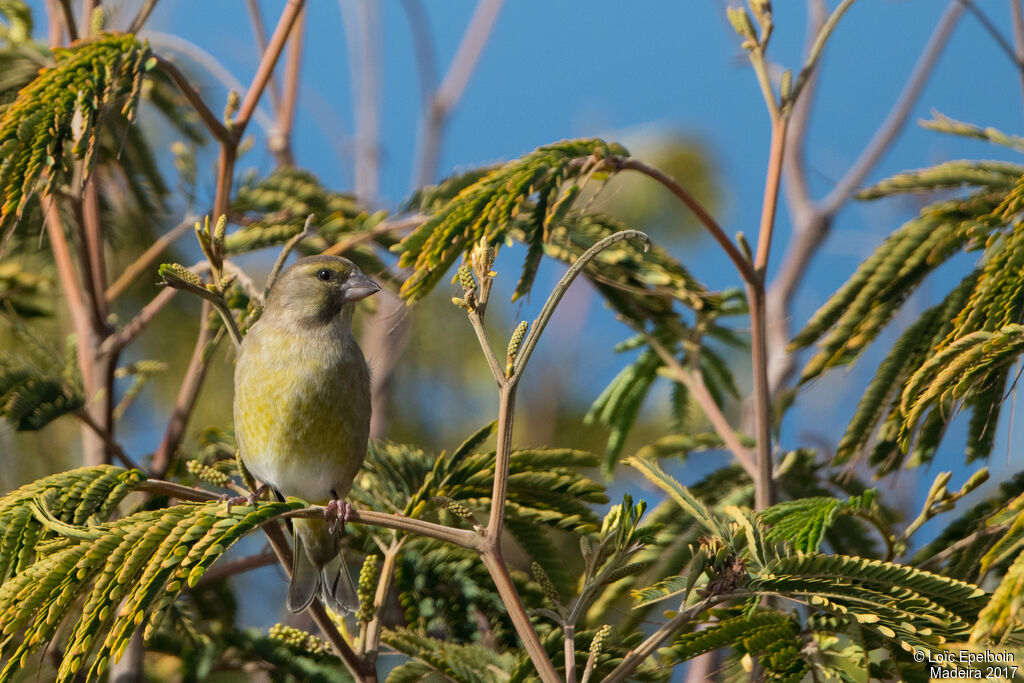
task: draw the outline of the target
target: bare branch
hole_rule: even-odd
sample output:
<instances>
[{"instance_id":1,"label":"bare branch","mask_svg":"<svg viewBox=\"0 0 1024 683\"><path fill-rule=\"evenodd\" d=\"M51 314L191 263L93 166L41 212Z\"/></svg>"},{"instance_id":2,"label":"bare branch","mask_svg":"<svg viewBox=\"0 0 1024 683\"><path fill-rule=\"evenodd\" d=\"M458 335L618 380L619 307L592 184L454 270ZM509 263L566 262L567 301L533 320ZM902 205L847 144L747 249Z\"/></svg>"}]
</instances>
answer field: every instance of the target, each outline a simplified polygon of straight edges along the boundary
<instances>
[{"instance_id":1,"label":"bare branch","mask_svg":"<svg viewBox=\"0 0 1024 683\"><path fill-rule=\"evenodd\" d=\"M177 292L175 288L167 287L162 290L148 303L122 328L104 341L103 349L106 353L120 351L135 339L148 325L157 314L167 305Z\"/></svg>"},{"instance_id":2,"label":"bare branch","mask_svg":"<svg viewBox=\"0 0 1024 683\"><path fill-rule=\"evenodd\" d=\"M960 0L951 0L930 38L896 104L861 155L826 198L820 203L820 210L827 215L834 215L863 182L882 157L903 127L954 29L964 10Z\"/></svg>"},{"instance_id":3,"label":"bare branch","mask_svg":"<svg viewBox=\"0 0 1024 683\"><path fill-rule=\"evenodd\" d=\"M380 82L378 45L379 41L379 17L377 4L372 0L339 0L348 50L353 100L355 104L355 191L357 196L366 201L371 202L376 199L379 189L379 95Z\"/></svg>"},{"instance_id":4,"label":"bare branch","mask_svg":"<svg viewBox=\"0 0 1024 683\"><path fill-rule=\"evenodd\" d=\"M249 121L256 110L258 102L269 80L291 31L304 5L304 0L289 0L283 11L258 66L250 86L240 106L239 111L233 122L233 134L240 140Z\"/></svg>"},{"instance_id":5,"label":"bare branch","mask_svg":"<svg viewBox=\"0 0 1024 683\"><path fill-rule=\"evenodd\" d=\"M261 58L265 54L267 47L267 40L266 33L258 0L246 0L246 4L257 45L258 50ZM270 97L272 111L277 115L280 110L280 88L275 75L273 73L269 82L268 93Z\"/></svg>"},{"instance_id":6,"label":"bare branch","mask_svg":"<svg viewBox=\"0 0 1024 683\"><path fill-rule=\"evenodd\" d=\"M57 0L62 13L65 28L68 34L71 43L79 39L79 33L77 27L73 9L71 5L71 0ZM85 19L88 23L89 19L87 15Z\"/></svg>"},{"instance_id":7,"label":"bare branch","mask_svg":"<svg viewBox=\"0 0 1024 683\"><path fill-rule=\"evenodd\" d=\"M264 551L256 554L217 564L203 574L196 585L201 586L228 578L233 576L277 563L277 555L271 551Z\"/></svg>"},{"instance_id":8,"label":"bare branch","mask_svg":"<svg viewBox=\"0 0 1024 683\"><path fill-rule=\"evenodd\" d=\"M108 303L113 301L126 291L130 285L145 273L169 246L191 228L196 221L198 217L189 215L176 226L159 237L135 261L128 265L118 278L106 289L105 296Z\"/></svg>"},{"instance_id":9,"label":"bare branch","mask_svg":"<svg viewBox=\"0 0 1024 683\"><path fill-rule=\"evenodd\" d=\"M659 182L668 189L689 208L711 234L733 262L744 281L749 282L755 282L758 278L756 271L750 262L737 248L716 221L690 193L675 180L658 169L632 158L615 157L605 160L617 169L628 169L637 171Z\"/></svg>"},{"instance_id":10,"label":"bare branch","mask_svg":"<svg viewBox=\"0 0 1024 683\"><path fill-rule=\"evenodd\" d=\"M623 660L609 675L602 679L602 683L613 683L626 680L646 658L652 654L669 638L690 621L715 605L742 596L733 594L722 594L709 596L689 608L679 611L677 615L671 619L653 633L638 646L629 652Z\"/></svg>"},{"instance_id":11,"label":"bare branch","mask_svg":"<svg viewBox=\"0 0 1024 683\"><path fill-rule=\"evenodd\" d=\"M127 30L128 33L138 33L142 28L157 4L157 0L145 0Z\"/></svg>"},{"instance_id":12,"label":"bare branch","mask_svg":"<svg viewBox=\"0 0 1024 683\"><path fill-rule=\"evenodd\" d=\"M151 471L154 476L161 477L166 474L177 451L209 366L207 345L215 342L215 333L206 322L212 305L204 300L200 315L200 329L189 365L184 375L174 407L163 438L152 460Z\"/></svg>"},{"instance_id":13,"label":"bare branch","mask_svg":"<svg viewBox=\"0 0 1024 683\"><path fill-rule=\"evenodd\" d=\"M133 469L141 469L127 454L120 445L111 436L108 431L98 424L85 409L74 412L74 417L87 427L98 437L102 440L110 452L126 467Z\"/></svg>"},{"instance_id":14,"label":"bare branch","mask_svg":"<svg viewBox=\"0 0 1024 683\"><path fill-rule=\"evenodd\" d=\"M636 330L643 334L648 345L656 353L672 374L672 377L684 385L698 403L719 436L753 481L757 478L757 467L754 454L743 445L707 388L700 373L687 369L654 337L641 329Z\"/></svg>"},{"instance_id":15,"label":"bare branch","mask_svg":"<svg viewBox=\"0 0 1024 683\"><path fill-rule=\"evenodd\" d=\"M437 172L443 129L448 116L460 100L471 77L492 31L503 4L503 0L480 0L469 23L454 57L441 84L426 104L419 139L416 168L413 178L413 187L420 187L434 182Z\"/></svg>"},{"instance_id":16,"label":"bare branch","mask_svg":"<svg viewBox=\"0 0 1024 683\"><path fill-rule=\"evenodd\" d=\"M197 91L178 68L171 62L157 55L157 66L170 78L193 107L213 136L222 143L226 143L232 140L231 134L216 115L210 110Z\"/></svg>"}]
</instances>

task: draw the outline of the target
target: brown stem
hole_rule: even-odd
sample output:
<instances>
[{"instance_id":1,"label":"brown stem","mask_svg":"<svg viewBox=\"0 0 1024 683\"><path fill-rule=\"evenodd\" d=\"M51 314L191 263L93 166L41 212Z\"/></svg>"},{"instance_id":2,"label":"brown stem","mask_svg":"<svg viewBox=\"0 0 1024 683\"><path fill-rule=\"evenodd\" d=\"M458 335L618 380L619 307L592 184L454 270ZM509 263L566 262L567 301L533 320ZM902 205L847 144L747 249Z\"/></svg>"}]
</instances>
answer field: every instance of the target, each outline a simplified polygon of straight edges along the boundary
<instances>
[{"instance_id":1,"label":"brown stem","mask_svg":"<svg viewBox=\"0 0 1024 683\"><path fill-rule=\"evenodd\" d=\"M700 373L687 369L654 337L648 333L638 330L643 334L649 346L656 353L672 374L675 379L684 385L697 402L719 436L753 481L757 479L758 471L755 457L751 450L743 445L706 386Z\"/></svg>"},{"instance_id":2,"label":"brown stem","mask_svg":"<svg viewBox=\"0 0 1024 683\"><path fill-rule=\"evenodd\" d=\"M120 296L140 277L148 271L152 265L169 246L191 228L197 218L189 215L183 221L167 232L162 235L133 262L127 266L118 278L106 289L105 296L107 303L111 302Z\"/></svg>"},{"instance_id":3,"label":"brown stem","mask_svg":"<svg viewBox=\"0 0 1024 683\"><path fill-rule=\"evenodd\" d=\"M137 337L148 325L152 320L170 301L175 295L178 290L169 287L162 290L134 317L121 329L106 339L103 347L104 351L120 351Z\"/></svg>"},{"instance_id":4,"label":"brown stem","mask_svg":"<svg viewBox=\"0 0 1024 683\"><path fill-rule=\"evenodd\" d=\"M504 516L508 482L508 472L510 463L516 387L516 382L502 383L499 389L499 413L497 431L495 474L487 532L488 539L493 547L500 547L504 523Z\"/></svg>"},{"instance_id":5,"label":"brown stem","mask_svg":"<svg viewBox=\"0 0 1024 683\"><path fill-rule=\"evenodd\" d=\"M59 6L63 17L65 27L71 43L79 39L79 33L77 27L73 9L70 0L57 0ZM89 17L85 16L85 22L90 21Z\"/></svg>"},{"instance_id":6,"label":"brown stem","mask_svg":"<svg viewBox=\"0 0 1024 683\"><path fill-rule=\"evenodd\" d=\"M566 683L576 683L577 679L576 666L575 625L571 624L563 624L564 636L563 641L563 645L565 664L565 679Z\"/></svg>"},{"instance_id":7,"label":"brown stem","mask_svg":"<svg viewBox=\"0 0 1024 683\"><path fill-rule=\"evenodd\" d=\"M276 140L272 140L271 149L275 155L278 165L290 165L294 164L291 141L298 96L302 56L304 43L304 30L306 11L304 7L292 30L285 72L283 96L278 112L278 125L275 134Z\"/></svg>"},{"instance_id":8,"label":"brown stem","mask_svg":"<svg viewBox=\"0 0 1024 683\"><path fill-rule=\"evenodd\" d=\"M95 298L98 317L97 326L99 330L106 330L108 326L106 321L108 314L106 300L103 294L106 289L106 269L98 189L95 175L91 175L86 181L83 189L82 202L82 218L91 278L91 285L90 289Z\"/></svg>"},{"instance_id":9,"label":"brown stem","mask_svg":"<svg viewBox=\"0 0 1024 683\"><path fill-rule=\"evenodd\" d=\"M745 282L750 283L757 281L757 275L752 264L737 248L716 221L690 193L675 180L658 169L632 158L624 157L615 157L612 163L616 168L627 169L637 171L655 180L664 186L686 205L711 234L732 261Z\"/></svg>"},{"instance_id":10,"label":"brown stem","mask_svg":"<svg viewBox=\"0 0 1024 683\"><path fill-rule=\"evenodd\" d=\"M120 445L114 440L112 436L97 423L87 411L80 410L73 414L81 423L95 434L99 438L103 441L107 448L126 468L143 470L142 468L130 458Z\"/></svg>"},{"instance_id":11,"label":"brown stem","mask_svg":"<svg viewBox=\"0 0 1024 683\"><path fill-rule=\"evenodd\" d=\"M163 73L169 77L183 95L190 103L210 132L220 143L227 143L233 141L233 136L220 120L209 108L196 89L175 64L161 57L156 56L156 65Z\"/></svg>"},{"instance_id":12,"label":"brown stem","mask_svg":"<svg viewBox=\"0 0 1024 683\"><path fill-rule=\"evenodd\" d=\"M335 626L319 599L314 599L308 611L323 634L332 645L351 675L360 683L376 683L377 679L375 667L371 662L357 655ZM292 553L280 525L276 521L262 526L279 561L289 578L291 577Z\"/></svg>"},{"instance_id":13,"label":"brown stem","mask_svg":"<svg viewBox=\"0 0 1024 683\"><path fill-rule=\"evenodd\" d=\"M828 215L834 215L860 185L889 148L906 121L953 31L964 10L959 0L951 0L917 62L906 86L884 122L854 164L820 205L821 210Z\"/></svg>"},{"instance_id":14,"label":"brown stem","mask_svg":"<svg viewBox=\"0 0 1024 683\"><path fill-rule=\"evenodd\" d=\"M421 214L414 214L407 217L386 221L370 230L349 235L326 249L323 253L331 255L341 255L358 245L374 239L384 234L399 233L417 227L425 221L427 217Z\"/></svg>"},{"instance_id":15,"label":"brown stem","mask_svg":"<svg viewBox=\"0 0 1024 683\"><path fill-rule=\"evenodd\" d=\"M217 564L209 570L205 572L196 585L199 586L208 584L250 571L274 564L278 561L276 553L264 551L256 554L239 558L235 560Z\"/></svg>"},{"instance_id":16,"label":"brown stem","mask_svg":"<svg viewBox=\"0 0 1024 683\"><path fill-rule=\"evenodd\" d=\"M266 32L258 0L246 0L246 4L261 59L266 52L267 46L267 41ZM276 116L280 109L280 88L276 80L276 76L271 74L268 90L272 108Z\"/></svg>"},{"instance_id":17,"label":"brown stem","mask_svg":"<svg viewBox=\"0 0 1024 683\"><path fill-rule=\"evenodd\" d=\"M241 138L248 123L254 113L259 100L271 76L290 33L304 5L304 0L289 0L282 12L277 25L257 68L256 72L239 110L233 122L233 131L236 140Z\"/></svg>"},{"instance_id":18,"label":"brown stem","mask_svg":"<svg viewBox=\"0 0 1024 683\"><path fill-rule=\"evenodd\" d=\"M231 191L233 180L233 175L237 154L237 146L235 142L221 144L220 148L217 175L215 199L213 209L214 221L229 213L231 199Z\"/></svg>"},{"instance_id":19,"label":"brown stem","mask_svg":"<svg viewBox=\"0 0 1024 683\"><path fill-rule=\"evenodd\" d=\"M421 187L434 181L437 171L443 129L449 115L461 98L487 43L503 4L503 0L480 0L472 16L443 81L427 104L419 138L416 169L413 181L414 187Z\"/></svg>"},{"instance_id":20,"label":"brown stem","mask_svg":"<svg viewBox=\"0 0 1024 683\"><path fill-rule=\"evenodd\" d=\"M772 454L771 431L771 403L770 388L768 383L766 322L765 315L765 294L762 286L748 285L747 292L750 304L751 334L755 411L755 433L757 448L757 475L755 479L755 510L762 510L774 504L776 498Z\"/></svg>"},{"instance_id":21,"label":"brown stem","mask_svg":"<svg viewBox=\"0 0 1024 683\"><path fill-rule=\"evenodd\" d=\"M138 33L145 24L157 3L157 0L145 0L127 30L128 33Z\"/></svg>"},{"instance_id":22,"label":"brown stem","mask_svg":"<svg viewBox=\"0 0 1024 683\"><path fill-rule=\"evenodd\" d=\"M352 510L349 518L350 522L417 534L457 545L464 548L481 552L485 545L479 534L471 531L452 527L400 515L364 510ZM161 494L180 499L197 502L206 502L220 499L219 495L202 489L192 488L156 478L151 478L139 484L138 490ZM325 508L321 506L312 506L286 513L280 517L295 518L323 518Z\"/></svg>"},{"instance_id":23,"label":"brown stem","mask_svg":"<svg viewBox=\"0 0 1024 683\"><path fill-rule=\"evenodd\" d=\"M507 610L514 627L542 681L546 683L562 683L538 635L531 622L507 568L499 545L492 545L489 550L482 553L481 558L490 575Z\"/></svg>"},{"instance_id":24,"label":"brown stem","mask_svg":"<svg viewBox=\"0 0 1024 683\"><path fill-rule=\"evenodd\" d=\"M754 266L758 274L759 283L763 286L765 271L768 262L776 218L788 123L786 117L773 117L768 167L759 228L757 249Z\"/></svg>"},{"instance_id":25,"label":"brown stem","mask_svg":"<svg viewBox=\"0 0 1024 683\"><path fill-rule=\"evenodd\" d=\"M401 547L401 541L396 541L384 552L382 565L373 603L374 609L374 615L371 621L366 625L365 636L362 642L363 646L362 654L372 663L376 663L379 652L379 645L383 627L382 613L396 568L398 554Z\"/></svg>"},{"instance_id":26,"label":"brown stem","mask_svg":"<svg viewBox=\"0 0 1024 683\"><path fill-rule=\"evenodd\" d=\"M169 421L163 438L152 460L151 471L155 477L165 476L178 449L190 416L193 410L209 365L207 347L215 338L215 332L207 322L213 305L204 300L200 315L200 329L189 365L183 378L171 417Z\"/></svg>"},{"instance_id":27,"label":"brown stem","mask_svg":"<svg viewBox=\"0 0 1024 683\"><path fill-rule=\"evenodd\" d=\"M674 617L659 628L638 646L629 652L619 665L607 676L603 679L601 683L615 683L626 680L639 666L643 661L657 650L664 642L690 621L709 608L738 596L730 594L709 596L691 607L681 611Z\"/></svg>"}]
</instances>

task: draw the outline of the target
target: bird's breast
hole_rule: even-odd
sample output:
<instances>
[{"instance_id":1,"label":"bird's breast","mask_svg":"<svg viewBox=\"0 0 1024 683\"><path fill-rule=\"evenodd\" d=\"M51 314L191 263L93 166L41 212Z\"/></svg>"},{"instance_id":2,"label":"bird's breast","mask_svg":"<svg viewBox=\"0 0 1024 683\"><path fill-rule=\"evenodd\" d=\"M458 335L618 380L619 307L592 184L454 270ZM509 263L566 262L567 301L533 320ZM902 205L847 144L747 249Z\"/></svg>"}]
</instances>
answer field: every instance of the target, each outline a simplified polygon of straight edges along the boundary
<instances>
[{"instance_id":1,"label":"bird's breast","mask_svg":"<svg viewBox=\"0 0 1024 683\"><path fill-rule=\"evenodd\" d=\"M370 421L370 396L369 373L363 356L350 333L340 339L317 343L287 332L254 328L246 338L236 366L235 428L243 460L255 476L283 493L319 503L325 502L335 493L342 498L346 494L365 456Z\"/></svg>"}]
</instances>

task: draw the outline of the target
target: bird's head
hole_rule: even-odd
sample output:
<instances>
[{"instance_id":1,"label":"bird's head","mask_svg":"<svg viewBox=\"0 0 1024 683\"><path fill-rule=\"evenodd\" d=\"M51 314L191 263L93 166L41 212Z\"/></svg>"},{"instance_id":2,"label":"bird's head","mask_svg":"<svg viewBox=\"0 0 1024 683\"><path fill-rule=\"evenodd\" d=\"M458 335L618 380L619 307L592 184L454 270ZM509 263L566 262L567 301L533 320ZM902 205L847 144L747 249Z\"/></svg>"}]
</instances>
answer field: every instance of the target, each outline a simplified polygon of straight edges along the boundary
<instances>
[{"instance_id":1,"label":"bird's head","mask_svg":"<svg viewBox=\"0 0 1024 683\"><path fill-rule=\"evenodd\" d=\"M278 315L301 324L328 324L340 314L350 319L355 303L379 291L380 286L364 274L354 263L342 257L323 255L302 258L283 272L273 286L268 298L264 315Z\"/></svg>"}]
</instances>

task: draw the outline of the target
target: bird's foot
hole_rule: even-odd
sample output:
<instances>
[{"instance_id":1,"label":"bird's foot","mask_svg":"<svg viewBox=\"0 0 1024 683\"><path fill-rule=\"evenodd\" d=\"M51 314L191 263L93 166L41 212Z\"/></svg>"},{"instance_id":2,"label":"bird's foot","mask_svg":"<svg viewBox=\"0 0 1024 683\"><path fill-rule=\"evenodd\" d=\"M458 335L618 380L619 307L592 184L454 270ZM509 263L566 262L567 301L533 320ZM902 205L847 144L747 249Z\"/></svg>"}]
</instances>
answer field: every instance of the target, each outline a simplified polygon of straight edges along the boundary
<instances>
[{"instance_id":1,"label":"bird's foot","mask_svg":"<svg viewBox=\"0 0 1024 683\"><path fill-rule=\"evenodd\" d=\"M227 502L227 512L230 512L232 505L238 505L247 504L251 507L256 507L258 500L269 487L267 484L262 484L255 490L246 495L234 496L230 496L227 494L220 495L220 500Z\"/></svg>"},{"instance_id":2,"label":"bird's foot","mask_svg":"<svg viewBox=\"0 0 1024 683\"><path fill-rule=\"evenodd\" d=\"M344 532L344 526L351 518L354 509L348 502L340 500L336 498L332 498L325 507L324 512L325 520L332 522L329 529L331 534L335 534L340 525L341 531Z\"/></svg>"}]
</instances>

